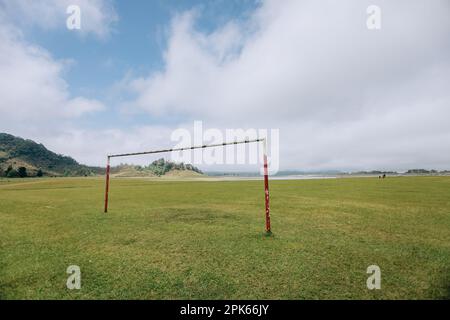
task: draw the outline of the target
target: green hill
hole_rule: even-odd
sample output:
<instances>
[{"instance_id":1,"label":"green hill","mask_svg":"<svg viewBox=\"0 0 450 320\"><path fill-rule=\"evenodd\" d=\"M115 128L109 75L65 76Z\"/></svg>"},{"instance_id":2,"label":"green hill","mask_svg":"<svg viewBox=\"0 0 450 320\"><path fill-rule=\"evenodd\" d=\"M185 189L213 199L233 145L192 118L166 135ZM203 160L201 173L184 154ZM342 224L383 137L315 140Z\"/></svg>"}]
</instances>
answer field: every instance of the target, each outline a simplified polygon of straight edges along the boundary
<instances>
[{"instance_id":1,"label":"green hill","mask_svg":"<svg viewBox=\"0 0 450 320\"><path fill-rule=\"evenodd\" d=\"M105 169L98 167L92 167L80 164L71 157L57 154L49 150L43 145L28 139L25 139L4 133L0 133L0 177L7 177L11 178L32 176L87 176L99 174L104 174ZM182 163L178 164L164 159L159 159L146 166L122 165L112 167L111 172L114 176L133 177L157 177L161 176L176 177L189 177L203 174L199 169L189 164Z\"/></svg>"},{"instance_id":2,"label":"green hill","mask_svg":"<svg viewBox=\"0 0 450 320\"><path fill-rule=\"evenodd\" d=\"M16 177L23 176L37 176L43 175L50 176L83 176L95 174L102 170L99 168L93 168L80 164L71 157L60 155L48 150L44 145L37 143L31 140L25 139L4 133L0 133L0 176Z\"/></svg>"},{"instance_id":3,"label":"green hill","mask_svg":"<svg viewBox=\"0 0 450 320\"><path fill-rule=\"evenodd\" d=\"M192 177L202 175L203 173L202 171L190 164L178 163L166 160L162 158L152 162L149 166L145 166L122 164L111 168L111 172L113 176L120 177L159 177L163 176L172 177Z\"/></svg>"}]
</instances>

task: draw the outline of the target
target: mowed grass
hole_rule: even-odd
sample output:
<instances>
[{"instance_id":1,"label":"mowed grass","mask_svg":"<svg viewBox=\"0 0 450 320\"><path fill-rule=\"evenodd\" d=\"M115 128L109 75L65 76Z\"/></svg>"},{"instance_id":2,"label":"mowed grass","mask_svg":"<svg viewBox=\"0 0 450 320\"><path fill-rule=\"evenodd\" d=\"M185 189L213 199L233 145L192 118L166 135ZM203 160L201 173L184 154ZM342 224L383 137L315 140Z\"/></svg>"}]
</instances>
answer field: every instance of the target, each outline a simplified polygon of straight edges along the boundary
<instances>
[{"instance_id":1,"label":"mowed grass","mask_svg":"<svg viewBox=\"0 0 450 320\"><path fill-rule=\"evenodd\" d=\"M264 236L264 194L262 181L155 181L140 179L115 179L111 181L110 210L108 214L102 213L104 180L96 178L0 180L0 299L283 299L450 299L450 177L401 177L382 180L372 178L270 181L273 237ZM82 290L67 290L68 265L80 265L82 277ZM373 263L381 268L381 290L367 290L367 267Z\"/></svg>"}]
</instances>

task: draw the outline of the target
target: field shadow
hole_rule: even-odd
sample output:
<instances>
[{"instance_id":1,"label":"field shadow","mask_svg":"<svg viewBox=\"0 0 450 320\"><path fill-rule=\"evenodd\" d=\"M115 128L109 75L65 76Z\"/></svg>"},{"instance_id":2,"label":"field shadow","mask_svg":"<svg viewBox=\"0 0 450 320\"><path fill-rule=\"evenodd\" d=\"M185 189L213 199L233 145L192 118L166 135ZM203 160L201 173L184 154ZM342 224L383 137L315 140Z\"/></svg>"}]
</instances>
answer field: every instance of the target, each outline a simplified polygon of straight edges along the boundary
<instances>
[{"instance_id":1,"label":"field shadow","mask_svg":"<svg viewBox=\"0 0 450 320\"><path fill-rule=\"evenodd\" d=\"M448 268L447 268L443 270L444 278L442 282L440 287L441 289L439 294L438 295L434 295L434 299L450 300L450 269Z\"/></svg>"},{"instance_id":2,"label":"field shadow","mask_svg":"<svg viewBox=\"0 0 450 320\"><path fill-rule=\"evenodd\" d=\"M64 186L62 187L39 187L19 188L5 188L1 190L4 191L24 191L45 190L50 190L69 189L76 189L93 188L93 186Z\"/></svg>"},{"instance_id":3,"label":"field shadow","mask_svg":"<svg viewBox=\"0 0 450 320\"><path fill-rule=\"evenodd\" d=\"M179 222L186 223L205 222L209 222L216 221L219 219L233 220L238 219L237 215L222 211L215 210L209 209L196 209L174 208L169 208L164 212L163 217L166 222Z\"/></svg>"},{"instance_id":4,"label":"field shadow","mask_svg":"<svg viewBox=\"0 0 450 320\"><path fill-rule=\"evenodd\" d=\"M3 283L0 283L0 301L10 299L11 295L14 296L15 287L12 285L8 283Z\"/></svg>"},{"instance_id":5,"label":"field shadow","mask_svg":"<svg viewBox=\"0 0 450 320\"><path fill-rule=\"evenodd\" d=\"M441 298L445 300L450 300L450 281L448 281L445 286L446 290L445 288L445 293L443 297Z\"/></svg>"}]
</instances>

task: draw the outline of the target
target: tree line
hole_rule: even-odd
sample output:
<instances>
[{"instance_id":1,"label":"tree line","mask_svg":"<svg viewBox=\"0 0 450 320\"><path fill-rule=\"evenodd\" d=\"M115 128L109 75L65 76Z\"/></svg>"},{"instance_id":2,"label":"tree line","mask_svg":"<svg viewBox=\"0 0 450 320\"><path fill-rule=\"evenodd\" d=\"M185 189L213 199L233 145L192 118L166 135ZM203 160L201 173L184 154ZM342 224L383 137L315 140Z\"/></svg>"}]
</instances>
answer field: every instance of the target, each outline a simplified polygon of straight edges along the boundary
<instances>
[{"instance_id":1,"label":"tree line","mask_svg":"<svg viewBox=\"0 0 450 320\"><path fill-rule=\"evenodd\" d=\"M42 177L44 172L40 169L37 170L34 174L30 174L26 167L22 166L21 166L16 169L15 167L14 169L12 165L9 165L6 170L0 168L0 177L15 178L36 177Z\"/></svg>"}]
</instances>

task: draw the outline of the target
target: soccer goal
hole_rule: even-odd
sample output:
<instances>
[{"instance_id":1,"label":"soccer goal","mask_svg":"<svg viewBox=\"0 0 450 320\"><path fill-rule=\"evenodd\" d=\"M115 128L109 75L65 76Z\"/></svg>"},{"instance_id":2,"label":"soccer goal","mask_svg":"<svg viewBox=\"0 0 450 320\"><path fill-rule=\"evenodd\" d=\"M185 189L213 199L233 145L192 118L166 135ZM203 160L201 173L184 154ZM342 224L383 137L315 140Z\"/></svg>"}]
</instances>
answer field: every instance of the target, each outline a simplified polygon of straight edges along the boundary
<instances>
[{"instance_id":1,"label":"soccer goal","mask_svg":"<svg viewBox=\"0 0 450 320\"><path fill-rule=\"evenodd\" d=\"M267 153L267 146L265 137L260 139L247 140L241 141L229 142L214 144L188 147L168 149L149 151L131 153L115 154L107 155L106 178L105 196L104 205L104 212L107 213L108 211L108 205L110 174L110 162L112 158L134 156L152 154L173 152L178 151L199 149L217 147L223 147L228 145L232 145L254 143L261 142L263 146L264 179L265 201L265 220L266 224L265 229L267 233L271 233L270 217L269 198L268 172Z\"/></svg>"}]
</instances>

